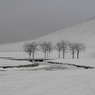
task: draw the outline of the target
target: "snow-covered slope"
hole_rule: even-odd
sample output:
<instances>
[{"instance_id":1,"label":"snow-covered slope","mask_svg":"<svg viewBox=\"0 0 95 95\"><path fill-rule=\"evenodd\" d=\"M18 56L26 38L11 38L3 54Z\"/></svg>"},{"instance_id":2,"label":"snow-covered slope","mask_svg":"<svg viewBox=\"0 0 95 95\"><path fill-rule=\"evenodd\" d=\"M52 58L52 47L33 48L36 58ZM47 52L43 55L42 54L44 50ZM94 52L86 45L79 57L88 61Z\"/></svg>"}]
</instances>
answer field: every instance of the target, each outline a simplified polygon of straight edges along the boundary
<instances>
[{"instance_id":1,"label":"snow-covered slope","mask_svg":"<svg viewBox=\"0 0 95 95\"><path fill-rule=\"evenodd\" d=\"M72 42L81 42L85 44L86 44L86 46L91 48L95 48L95 41L94 43L95 37L95 17L90 19L89 19L82 22L66 28L64 29L50 34L39 38L34 40L24 41L26 42L13 43L0 45L0 51L21 51L23 50L23 46L25 43L29 43L33 41L41 42L46 41L53 41L51 42L55 43L61 40L66 40Z\"/></svg>"},{"instance_id":2,"label":"snow-covered slope","mask_svg":"<svg viewBox=\"0 0 95 95\"><path fill-rule=\"evenodd\" d=\"M95 36L95 18L90 18L92 19L89 19L80 23L74 25L66 28L64 29L53 33L45 36L38 39L36 40L40 41L44 41L44 40L48 41L52 41L53 43L57 43L56 42L61 40L65 40L73 42L81 42L85 44L86 44L87 47L95 47L95 42L94 44Z\"/></svg>"}]
</instances>

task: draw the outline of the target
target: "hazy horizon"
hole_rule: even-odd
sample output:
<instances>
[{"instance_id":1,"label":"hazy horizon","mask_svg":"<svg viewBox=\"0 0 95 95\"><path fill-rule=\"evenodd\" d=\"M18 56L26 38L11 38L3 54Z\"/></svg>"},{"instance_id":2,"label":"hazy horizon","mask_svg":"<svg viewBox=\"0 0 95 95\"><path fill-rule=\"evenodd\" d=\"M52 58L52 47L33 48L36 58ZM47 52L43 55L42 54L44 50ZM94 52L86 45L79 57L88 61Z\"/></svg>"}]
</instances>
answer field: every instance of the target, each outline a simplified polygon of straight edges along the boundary
<instances>
[{"instance_id":1,"label":"hazy horizon","mask_svg":"<svg viewBox=\"0 0 95 95\"><path fill-rule=\"evenodd\" d=\"M93 17L95 16L95 0L71 0L73 1L67 0L0 0L0 44L15 42L28 40L33 39L35 39L42 36L46 35L50 33L55 32L69 26L80 22Z\"/></svg>"}]
</instances>

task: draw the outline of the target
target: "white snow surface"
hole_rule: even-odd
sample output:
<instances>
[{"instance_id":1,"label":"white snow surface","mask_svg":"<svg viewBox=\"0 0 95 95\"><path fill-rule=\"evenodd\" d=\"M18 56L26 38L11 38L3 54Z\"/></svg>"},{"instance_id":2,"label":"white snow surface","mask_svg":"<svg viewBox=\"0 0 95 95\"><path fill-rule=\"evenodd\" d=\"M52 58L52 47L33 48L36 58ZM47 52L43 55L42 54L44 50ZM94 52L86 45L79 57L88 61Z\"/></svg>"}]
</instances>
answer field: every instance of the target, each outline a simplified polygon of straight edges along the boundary
<instances>
[{"instance_id":1,"label":"white snow surface","mask_svg":"<svg viewBox=\"0 0 95 95\"><path fill-rule=\"evenodd\" d=\"M83 52L84 53L80 54L80 58L78 60L77 58L73 59L71 58L71 54L66 54L65 58L66 57L65 59L60 58L62 59L56 59L58 58L58 54L56 53L52 53L51 55L51 59L55 59L53 60L49 60L55 62L59 62L73 64L85 66L90 66L95 67L95 60L94 56L95 56L94 54L90 55L89 51L88 53L86 52L87 53ZM23 52L0 52L0 57L6 57L4 58L8 57L12 57L16 59L23 59L28 58L28 54L27 54ZM31 64L31 62L25 61L18 61L8 60L0 59L0 66L5 66L5 65L9 66L7 65L11 66L12 64L12 66L17 65L22 65L20 64L24 65L27 64ZM36 55L35 53L35 58L44 58L44 57L43 53L37 53ZM86 57L83 57L85 53Z\"/></svg>"},{"instance_id":2,"label":"white snow surface","mask_svg":"<svg viewBox=\"0 0 95 95\"><path fill-rule=\"evenodd\" d=\"M27 71L0 71L0 95L95 95L95 70L69 70L53 71L31 71L25 70Z\"/></svg>"},{"instance_id":3,"label":"white snow surface","mask_svg":"<svg viewBox=\"0 0 95 95\"><path fill-rule=\"evenodd\" d=\"M44 68L48 67L53 66L45 63L44 63L39 63L41 64L37 67L29 68L20 68L0 69L0 95L95 95L95 69L89 70L91 69L77 69L68 67L68 69L58 70L45 70L40 68ZM57 59L55 60L51 60L53 61L60 62L65 63L63 62L70 63L85 65L87 64L88 65L94 66L95 59L61 59ZM31 62L24 61L6 60L0 59L0 65L5 65L3 66L11 65L16 64L14 65L26 64L30 64ZM67 66L63 65L61 65L65 67ZM37 70L38 69L40 70Z\"/></svg>"},{"instance_id":4,"label":"white snow surface","mask_svg":"<svg viewBox=\"0 0 95 95\"><path fill-rule=\"evenodd\" d=\"M0 59L0 66L14 66L23 65L32 64L32 62L26 61L16 61L12 60Z\"/></svg>"},{"instance_id":5,"label":"white snow surface","mask_svg":"<svg viewBox=\"0 0 95 95\"><path fill-rule=\"evenodd\" d=\"M66 63L78 65L83 66L88 66L95 67L95 59L93 58L91 59L59 59L51 60L49 61L53 62Z\"/></svg>"}]
</instances>

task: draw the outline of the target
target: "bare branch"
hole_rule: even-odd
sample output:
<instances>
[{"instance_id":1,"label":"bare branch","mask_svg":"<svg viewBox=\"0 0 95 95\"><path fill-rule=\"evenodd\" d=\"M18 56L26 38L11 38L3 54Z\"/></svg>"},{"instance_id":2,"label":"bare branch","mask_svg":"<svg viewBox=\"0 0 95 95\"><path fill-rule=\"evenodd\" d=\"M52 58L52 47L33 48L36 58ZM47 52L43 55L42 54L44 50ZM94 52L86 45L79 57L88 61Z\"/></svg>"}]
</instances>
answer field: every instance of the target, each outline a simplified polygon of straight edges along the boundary
<instances>
[{"instance_id":1,"label":"bare branch","mask_svg":"<svg viewBox=\"0 0 95 95\"><path fill-rule=\"evenodd\" d=\"M39 45L35 42L33 42L29 44L25 44L24 47L24 51L28 53L30 58L31 58L31 52L33 55L33 59L34 57L34 53L39 50L38 49L37 46Z\"/></svg>"},{"instance_id":2,"label":"bare branch","mask_svg":"<svg viewBox=\"0 0 95 95\"><path fill-rule=\"evenodd\" d=\"M50 53L52 52L54 48L53 49L53 44L50 42L48 42L47 45L47 58L49 56L50 59Z\"/></svg>"},{"instance_id":3,"label":"bare branch","mask_svg":"<svg viewBox=\"0 0 95 95\"><path fill-rule=\"evenodd\" d=\"M59 59L60 57L60 53L62 49L62 47L61 42L59 42L55 45L55 49L59 52Z\"/></svg>"},{"instance_id":4,"label":"bare branch","mask_svg":"<svg viewBox=\"0 0 95 95\"><path fill-rule=\"evenodd\" d=\"M71 43L70 42L69 47L72 53L72 58L74 58L74 55L76 51L76 44L75 43Z\"/></svg>"},{"instance_id":5,"label":"bare branch","mask_svg":"<svg viewBox=\"0 0 95 95\"><path fill-rule=\"evenodd\" d=\"M77 52L77 58L79 58L79 54L80 52L85 50L86 47L85 46L83 43L75 43L75 47Z\"/></svg>"},{"instance_id":6,"label":"bare branch","mask_svg":"<svg viewBox=\"0 0 95 95\"><path fill-rule=\"evenodd\" d=\"M46 55L47 51L48 42L44 42L40 44L40 47L43 52L44 52L45 56L46 59Z\"/></svg>"},{"instance_id":7,"label":"bare branch","mask_svg":"<svg viewBox=\"0 0 95 95\"><path fill-rule=\"evenodd\" d=\"M61 42L61 46L63 53L63 58L65 58L65 54L68 44L69 43L63 40Z\"/></svg>"}]
</instances>

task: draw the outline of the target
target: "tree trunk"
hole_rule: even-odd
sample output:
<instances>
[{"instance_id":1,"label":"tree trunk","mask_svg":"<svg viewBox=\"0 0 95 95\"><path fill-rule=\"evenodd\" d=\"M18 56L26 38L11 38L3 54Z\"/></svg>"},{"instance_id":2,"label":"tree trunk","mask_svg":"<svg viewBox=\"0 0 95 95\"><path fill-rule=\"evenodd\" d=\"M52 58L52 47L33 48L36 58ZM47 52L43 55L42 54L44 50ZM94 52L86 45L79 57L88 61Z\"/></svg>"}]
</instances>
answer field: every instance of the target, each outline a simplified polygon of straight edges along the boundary
<instances>
[{"instance_id":1,"label":"tree trunk","mask_svg":"<svg viewBox=\"0 0 95 95\"><path fill-rule=\"evenodd\" d=\"M45 47L45 54L44 58L48 57L47 56L47 52Z\"/></svg>"},{"instance_id":2,"label":"tree trunk","mask_svg":"<svg viewBox=\"0 0 95 95\"><path fill-rule=\"evenodd\" d=\"M63 60L65 57L65 50L63 50Z\"/></svg>"},{"instance_id":3,"label":"tree trunk","mask_svg":"<svg viewBox=\"0 0 95 95\"><path fill-rule=\"evenodd\" d=\"M50 57L50 51L49 53L49 59Z\"/></svg>"},{"instance_id":4,"label":"tree trunk","mask_svg":"<svg viewBox=\"0 0 95 95\"><path fill-rule=\"evenodd\" d=\"M77 59L79 59L79 51L77 51Z\"/></svg>"},{"instance_id":5,"label":"tree trunk","mask_svg":"<svg viewBox=\"0 0 95 95\"><path fill-rule=\"evenodd\" d=\"M60 57L60 50L59 52L59 59Z\"/></svg>"},{"instance_id":6,"label":"tree trunk","mask_svg":"<svg viewBox=\"0 0 95 95\"><path fill-rule=\"evenodd\" d=\"M74 50L72 53L72 57L74 60Z\"/></svg>"},{"instance_id":7,"label":"tree trunk","mask_svg":"<svg viewBox=\"0 0 95 95\"><path fill-rule=\"evenodd\" d=\"M74 59L74 54L72 54L72 58Z\"/></svg>"},{"instance_id":8,"label":"tree trunk","mask_svg":"<svg viewBox=\"0 0 95 95\"><path fill-rule=\"evenodd\" d=\"M44 55L45 53L44 58L46 58L46 52L45 51Z\"/></svg>"},{"instance_id":9,"label":"tree trunk","mask_svg":"<svg viewBox=\"0 0 95 95\"><path fill-rule=\"evenodd\" d=\"M31 58L31 53L29 53L29 58Z\"/></svg>"},{"instance_id":10,"label":"tree trunk","mask_svg":"<svg viewBox=\"0 0 95 95\"><path fill-rule=\"evenodd\" d=\"M47 59L48 57L48 50L47 52Z\"/></svg>"},{"instance_id":11,"label":"tree trunk","mask_svg":"<svg viewBox=\"0 0 95 95\"><path fill-rule=\"evenodd\" d=\"M34 58L34 52L32 55L32 58Z\"/></svg>"}]
</instances>

